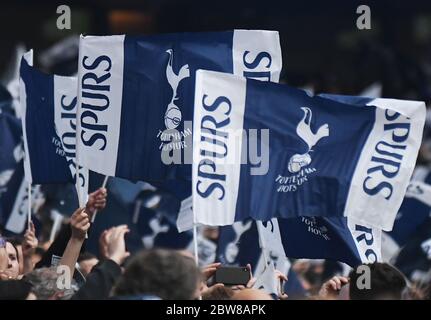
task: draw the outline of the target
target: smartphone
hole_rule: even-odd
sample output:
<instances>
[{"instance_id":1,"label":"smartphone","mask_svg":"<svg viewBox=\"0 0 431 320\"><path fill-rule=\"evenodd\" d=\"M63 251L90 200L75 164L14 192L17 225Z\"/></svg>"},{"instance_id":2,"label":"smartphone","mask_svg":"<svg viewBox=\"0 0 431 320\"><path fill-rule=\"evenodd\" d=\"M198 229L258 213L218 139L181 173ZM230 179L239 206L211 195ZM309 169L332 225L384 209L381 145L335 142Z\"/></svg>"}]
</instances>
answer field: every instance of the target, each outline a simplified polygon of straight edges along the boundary
<instances>
[{"instance_id":1,"label":"smartphone","mask_svg":"<svg viewBox=\"0 0 431 320\"><path fill-rule=\"evenodd\" d=\"M214 277L215 283L222 283L226 285L245 285L249 282L250 278L250 270L246 267L224 267L222 266L217 269Z\"/></svg>"},{"instance_id":2,"label":"smartphone","mask_svg":"<svg viewBox=\"0 0 431 320\"><path fill-rule=\"evenodd\" d=\"M284 290L284 283L285 283L283 279L279 279L278 284L278 291L279 295L283 295L285 293Z\"/></svg>"}]
</instances>

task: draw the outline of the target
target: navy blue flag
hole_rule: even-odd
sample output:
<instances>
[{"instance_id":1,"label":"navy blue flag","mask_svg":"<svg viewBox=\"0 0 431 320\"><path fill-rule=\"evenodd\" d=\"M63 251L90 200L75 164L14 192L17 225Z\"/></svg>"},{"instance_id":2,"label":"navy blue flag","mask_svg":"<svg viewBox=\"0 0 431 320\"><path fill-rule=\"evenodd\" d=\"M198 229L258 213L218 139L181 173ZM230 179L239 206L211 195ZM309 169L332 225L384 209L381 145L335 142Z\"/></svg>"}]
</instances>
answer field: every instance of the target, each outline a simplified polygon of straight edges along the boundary
<instances>
[{"instance_id":1,"label":"navy blue flag","mask_svg":"<svg viewBox=\"0 0 431 320\"><path fill-rule=\"evenodd\" d=\"M417 181L412 181L408 188L405 198L395 220L394 227L392 231L388 233L394 241L396 241L399 246L403 246L422 224L429 220L431 215L431 186L427 184Z\"/></svg>"},{"instance_id":2,"label":"navy blue flag","mask_svg":"<svg viewBox=\"0 0 431 320\"><path fill-rule=\"evenodd\" d=\"M193 143L193 206L194 217L188 227L194 222L209 225L226 225L249 218L266 221L275 217L290 218L301 216L318 217L349 217L360 223L390 231L411 177L421 142L425 118L425 106L423 102L388 99L352 98L352 104L317 96L310 96L304 91L284 85L257 81L223 73L199 70L196 77Z\"/></svg>"},{"instance_id":3,"label":"navy blue flag","mask_svg":"<svg viewBox=\"0 0 431 320\"><path fill-rule=\"evenodd\" d=\"M6 185L22 157L22 134L21 123L19 119L9 113L4 112L0 109L0 183L0 189Z\"/></svg>"},{"instance_id":4,"label":"navy blue flag","mask_svg":"<svg viewBox=\"0 0 431 320\"><path fill-rule=\"evenodd\" d=\"M108 194L106 207L101 211L92 226L87 245L87 250L96 253L98 249L98 240L100 235L103 231L112 227L124 224L128 225L130 231L126 236L126 246L129 252L133 253L143 248L160 247L178 249L184 249L188 248L191 242L192 236L190 232L178 233L175 226L175 218L179 205L179 201L171 196L161 192L148 184L140 182L134 183L127 180L114 177L110 177L106 186ZM94 172L90 172L90 190L94 190L100 186L104 177ZM76 196L74 195L68 201L70 205L75 205L72 211L76 208L77 202ZM64 206L57 209L64 211ZM69 193L75 193L71 189Z\"/></svg>"},{"instance_id":5,"label":"navy blue flag","mask_svg":"<svg viewBox=\"0 0 431 320\"><path fill-rule=\"evenodd\" d=\"M22 159L16 166L8 182L0 191L0 225L6 235L22 234L26 228L28 215L28 184L24 178L24 167ZM44 200L44 196L40 189L40 186L31 186L32 200L31 206L32 216L32 220L36 226L36 231L40 231L40 222L35 214Z\"/></svg>"},{"instance_id":6,"label":"navy blue flag","mask_svg":"<svg viewBox=\"0 0 431 320\"><path fill-rule=\"evenodd\" d=\"M195 75L195 71L201 68L231 73L261 80L278 82L282 65L278 31L235 30L224 32L167 34L141 37L123 36L91 36L81 37L80 46L78 81L78 162L93 171L106 175L121 177L134 181L139 180L152 182L174 179L191 179L191 144Z\"/></svg>"},{"instance_id":7,"label":"navy blue flag","mask_svg":"<svg viewBox=\"0 0 431 320\"><path fill-rule=\"evenodd\" d=\"M243 266L250 264L254 267L256 266L261 255L258 239L258 233L255 221L249 220L248 221L238 222L230 226L226 226L220 227L219 232L218 246L216 252L216 261L220 262L224 265L230 265Z\"/></svg>"},{"instance_id":8,"label":"navy blue flag","mask_svg":"<svg viewBox=\"0 0 431 320\"><path fill-rule=\"evenodd\" d=\"M397 256L394 264L408 277L412 280L427 283L429 283L431 276L430 277L431 259L431 220L429 220L421 226L420 226L412 238L406 243Z\"/></svg>"},{"instance_id":9,"label":"navy blue flag","mask_svg":"<svg viewBox=\"0 0 431 320\"><path fill-rule=\"evenodd\" d=\"M291 258L327 259L342 262L354 267L362 263L370 263L381 261L381 230L361 225L345 217L333 217L329 218L321 217L300 217L302 218L282 219L278 219L281 238L286 255Z\"/></svg>"},{"instance_id":10,"label":"navy blue flag","mask_svg":"<svg viewBox=\"0 0 431 320\"><path fill-rule=\"evenodd\" d=\"M10 177L7 177L7 182L1 185L0 194L0 223L5 229L9 219L10 215L14 209L16 200L19 194L22 196L27 194L25 191L24 175L23 162L21 161L20 163L16 164L11 173Z\"/></svg>"},{"instance_id":11,"label":"navy blue flag","mask_svg":"<svg viewBox=\"0 0 431 320\"><path fill-rule=\"evenodd\" d=\"M390 261L398 254L400 249L409 242L410 239L414 237L420 228L431 220L431 186L421 181L411 181L408 187L406 195L396 217L393 230L382 235L382 253L384 261Z\"/></svg>"},{"instance_id":12,"label":"navy blue flag","mask_svg":"<svg viewBox=\"0 0 431 320\"><path fill-rule=\"evenodd\" d=\"M153 210L143 207L139 211L139 218L136 225L136 229L140 236L144 248L149 249L154 247L176 249L184 249L188 248L192 240L192 234L189 232L179 233L175 224L169 219L157 210Z\"/></svg>"},{"instance_id":13,"label":"navy blue flag","mask_svg":"<svg viewBox=\"0 0 431 320\"><path fill-rule=\"evenodd\" d=\"M9 220L10 215L13 210L17 195L23 181L23 164L21 160L23 155L22 148L22 135L21 122L12 113L6 112L3 106L0 110L0 224L4 227Z\"/></svg>"},{"instance_id":14,"label":"navy blue flag","mask_svg":"<svg viewBox=\"0 0 431 320\"><path fill-rule=\"evenodd\" d=\"M6 112L12 115L16 114L15 113L12 104L13 106L13 102L12 97L8 90L0 84L0 113L2 112Z\"/></svg>"},{"instance_id":15,"label":"navy blue flag","mask_svg":"<svg viewBox=\"0 0 431 320\"><path fill-rule=\"evenodd\" d=\"M20 94L25 155L24 167L26 180L31 183L40 184L75 182L76 166L75 160L76 154L76 105L77 101L76 94L76 78L45 74L34 68L29 61L30 52L24 55L21 61L20 74ZM79 183L87 189L88 183L88 170L82 169L79 173Z\"/></svg>"}]
</instances>

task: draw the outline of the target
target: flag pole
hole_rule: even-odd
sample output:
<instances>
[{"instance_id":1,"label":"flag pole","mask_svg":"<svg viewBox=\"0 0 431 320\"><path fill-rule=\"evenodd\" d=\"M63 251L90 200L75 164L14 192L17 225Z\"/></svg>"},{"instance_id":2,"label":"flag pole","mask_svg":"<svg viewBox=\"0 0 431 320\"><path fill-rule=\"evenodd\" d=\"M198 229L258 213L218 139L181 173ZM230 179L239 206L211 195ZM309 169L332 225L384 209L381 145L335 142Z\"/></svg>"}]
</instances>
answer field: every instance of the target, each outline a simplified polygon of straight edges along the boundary
<instances>
[{"instance_id":1,"label":"flag pole","mask_svg":"<svg viewBox=\"0 0 431 320\"><path fill-rule=\"evenodd\" d=\"M140 209L142 205L142 201L143 200L140 199L136 200L133 216L132 221L135 225L136 223L137 225L139 217Z\"/></svg>"},{"instance_id":2,"label":"flag pole","mask_svg":"<svg viewBox=\"0 0 431 320\"><path fill-rule=\"evenodd\" d=\"M199 266L198 248L197 237L197 226L195 222L193 225L193 234L194 250L196 265Z\"/></svg>"},{"instance_id":3,"label":"flag pole","mask_svg":"<svg viewBox=\"0 0 431 320\"><path fill-rule=\"evenodd\" d=\"M28 207L27 224L27 229L30 229L31 223L31 210L32 206L31 191L31 182L28 182L28 191L27 189L28 195Z\"/></svg>"},{"instance_id":4,"label":"flag pole","mask_svg":"<svg viewBox=\"0 0 431 320\"><path fill-rule=\"evenodd\" d=\"M81 100L80 95L80 86L78 80L77 91L76 119L76 136L75 134L76 139L75 162L75 186L77 191L79 206L81 209L84 205L81 193L82 189L79 182L80 171L79 158L79 145L78 140L81 134L80 114L79 113ZM82 57L82 52L83 51L79 50L79 54L78 61L81 61ZM82 34L80 34L79 49L81 49L81 40ZM80 68L78 68L78 79L80 79ZM87 239L87 234L86 237Z\"/></svg>"},{"instance_id":5,"label":"flag pole","mask_svg":"<svg viewBox=\"0 0 431 320\"><path fill-rule=\"evenodd\" d=\"M108 180L109 178L109 177L107 174L104 178L101 188L105 188ZM98 210L96 210L93 215L91 221L91 223L94 223L96 215L97 215Z\"/></svg>"},{"instance_id":6,"label":"flag pole","mask_svg":"<svg viewBox=\"0 0 431 320\"><path fill-rule=\"evenodd\" d=\"M198 247L197 230L196 215L194 210L193 209L193 191L192 193L192 204L191 208L193 216L193 237L194 249L194 253L195 257L196 265L199 266Z\"/></svg>"},{"instance_id":7,"label":"flag pole","mask_svg":"<svg viewBox=\"0 0 431 320\"><path fill-rule=\"evenodd\" d=\"M58 213L55 209L55 215L53 223L50 234L49 240L52 244L53 240L54 242L55 236L59 228L61 222L63 218L62 217L60 213Z\"/></svg>"},{"instance_id":8,"label":"flag pole","mask_svg":"<svg viewBox=\"0 0 431 320\"><path fill-rule=\"evenodd\" d=\"M79 208L83 208L85 206L82 192L83 188L79 182L80 171L79 158L79 140L78 140L81 135L80 113L79 115L81 101L80 94L80 89L79 80L81 75L80 68L78 68L78 77L77 94L76 117L76 136L75 134L76 139L75 162L75 186L77 193L79 205ZM81 39L82 35L80 35L79 48L79 54L78 61L81 61L82 57L81 44ZM85 239L88 239L88 232L86 232Z\"/></svg>"},{"instance_id":9,"label":"flag pole","mask_svg":"<svg viewBox=\"0 0 431 320\"><path fill-rule=\"evenodd\" d=\"M265 266L264 271L268 265L269 265L266 253L267 253L264 239L261 234L261 227L262 229L261 221L256 221L256 223L258 234L259 244L264 260L264 262Z\"/></svg>"}]
</instances>

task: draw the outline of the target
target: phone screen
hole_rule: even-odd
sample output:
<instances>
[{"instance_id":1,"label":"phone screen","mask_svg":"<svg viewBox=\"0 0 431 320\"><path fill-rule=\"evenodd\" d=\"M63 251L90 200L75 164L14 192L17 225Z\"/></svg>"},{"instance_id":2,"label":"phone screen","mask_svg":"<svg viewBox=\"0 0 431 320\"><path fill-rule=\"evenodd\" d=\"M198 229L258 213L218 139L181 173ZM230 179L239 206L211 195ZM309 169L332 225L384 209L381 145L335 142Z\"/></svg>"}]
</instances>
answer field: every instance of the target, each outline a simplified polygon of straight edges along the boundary
<instances>
[{"instance_id":1,"label":"phone screen","mask_svg":"<svg viewBox=\"0 0 431 320\"><path fill-rule=\"evenodd\" d=\"M216 270L215 276L215 283L222 283L226 285L245 285L249 282L250 278L250 272L247 267L221 267Z\"/></svg>"}]
</instances>

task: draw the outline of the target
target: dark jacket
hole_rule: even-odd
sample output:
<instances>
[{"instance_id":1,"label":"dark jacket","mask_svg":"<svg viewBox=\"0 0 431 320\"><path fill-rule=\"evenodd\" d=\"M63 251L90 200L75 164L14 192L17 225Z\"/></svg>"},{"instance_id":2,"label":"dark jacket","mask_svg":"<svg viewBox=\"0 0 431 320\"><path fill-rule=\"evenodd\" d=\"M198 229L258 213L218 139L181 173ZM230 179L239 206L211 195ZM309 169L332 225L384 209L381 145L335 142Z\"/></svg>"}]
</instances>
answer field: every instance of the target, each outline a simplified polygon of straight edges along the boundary
<instances>
[{"instance_id":1,"label":"dark jacket","mask_svg":"<svg viewBox=\"0 0 431 320\"><path fill-rule=\"evenodd\" d=\"M120 266L112 260L105 260L94 267L90 274L87 277L86 282L78 291L73 297L72 295L72 300L101 300L108 299L112 289L116 281L120 276L122 271Z\"/></svg>"}]
</instances>

